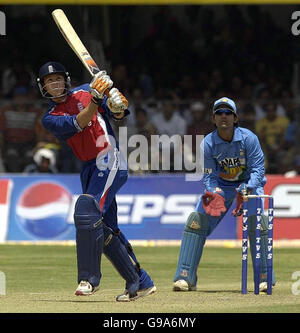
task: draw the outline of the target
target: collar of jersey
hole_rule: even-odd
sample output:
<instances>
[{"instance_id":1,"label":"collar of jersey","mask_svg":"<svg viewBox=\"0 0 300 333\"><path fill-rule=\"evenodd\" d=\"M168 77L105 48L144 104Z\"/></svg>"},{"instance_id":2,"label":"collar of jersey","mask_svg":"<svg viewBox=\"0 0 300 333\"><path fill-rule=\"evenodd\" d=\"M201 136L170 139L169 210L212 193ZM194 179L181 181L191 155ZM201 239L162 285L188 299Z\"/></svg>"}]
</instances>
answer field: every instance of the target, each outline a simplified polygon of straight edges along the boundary
<instances>
[{"instance_id":1,"label":"collar of jersey","mask_svg":"<svg viewBox=\"0 0 300 333\"><path fill-rule=\"evenodd\" d=\"M235 127L234 130L234 134L233 138L231 142L241 141L242 140L242 136L240 131L238 127ZM214 134L214 138L215 144L219 144L228 143L228 142L219 137L218 132L217 134L217 130L215 130Z\"/></svg>"}]
</instances>

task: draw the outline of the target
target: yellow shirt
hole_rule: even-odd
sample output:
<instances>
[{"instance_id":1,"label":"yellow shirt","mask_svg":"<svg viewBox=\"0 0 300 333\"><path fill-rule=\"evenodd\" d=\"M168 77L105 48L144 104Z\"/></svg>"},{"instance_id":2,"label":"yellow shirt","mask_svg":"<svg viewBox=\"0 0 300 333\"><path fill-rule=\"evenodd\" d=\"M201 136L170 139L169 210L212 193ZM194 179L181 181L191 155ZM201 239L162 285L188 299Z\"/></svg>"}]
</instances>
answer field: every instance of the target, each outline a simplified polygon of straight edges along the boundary
<instances>
[{"instance_id":1,"label":"yellow shirt","mask_svg":"<svg viewBox=\"0 0 300 333\"><path fill-rule=\"evenodd\" d=\"M258 121L257 122L255 128L256 126L256 132L257 134L263 142L262 143L272 146L276 144L281 144L283 141L285 134L286 129L290 122L288 118L283 116L278 116L272 121L268 120L267 118L263 118Z\"/></svg>"}]
</instances>

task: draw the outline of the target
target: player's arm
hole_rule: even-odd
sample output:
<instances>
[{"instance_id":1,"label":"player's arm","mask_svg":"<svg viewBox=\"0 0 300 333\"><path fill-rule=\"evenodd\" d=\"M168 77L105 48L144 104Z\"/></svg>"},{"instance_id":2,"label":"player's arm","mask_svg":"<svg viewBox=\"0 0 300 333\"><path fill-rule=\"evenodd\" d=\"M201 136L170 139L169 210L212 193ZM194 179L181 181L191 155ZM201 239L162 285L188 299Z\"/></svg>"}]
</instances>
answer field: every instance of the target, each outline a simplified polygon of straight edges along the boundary
<instances>
[{"instance_id":1,"label":"player's arm","mask_svg":"<svg viewBox=\"0 0 300 333\"><path fill-rule=\"evenodd\" d=\"M225 198L224 193L222 189L218 187L218 182L217 178L218 178L216 161L214 159L212 155L212 150L208 142L204 139L202 143L202 147L204 148L204 177L203 179L206 191L202 197L202 204L204 209L206 213L212 216L220 216L221 214L226 212L225 202Z\"/></svg>"},{"instance_id":2,"label":"player's arm","mask_svg":"<svg viewBox=\"0 0 300 333\"><path fill-rule=\"evenodd\" d=\"M214 188L218 187L218 180L217 167L215 159L213 158L212 149L210 145L206 140L205 137L201 144L201 148L202 152L204 150L203 154L204 158L204 173L203 182L206 190L208 191L212 191L215 189Z\"/></svg>"},{"instance_id":3,"label":"player's arm","mask_svg":"<svg viewBox=\"0 0 300 333\"><path fill-rule=\"evenodd\" d=\"M76 115L70 116L72 115L65 115L61 113L55 113L55 109L51 108L43 117L42 119L42 123L43 127L53 134L56 137L60 140L66 140L68 139L80 131L81 131L81 129L77 122Z\"/></svg>"},{"instance_id":4,"label":"player's arm","mask_svg":"<svg viewBox=\"0 0 300 333\"><path fill-rule=\"evenodd\" d=\"M76 119L77 123L81 130L85 128L92 119L94 115L97 111L98 110L98 106L97 102L93 101L93 98L88 105L88 106L79 113L77 114Z\"/></svg>"},{"instance_id":5,"label":"player's arm","mask_svg":"<svg viewBox=\"0 0 300 333\"><path fill-rule=\"evenodd\" d=\"M85 128L92 119L94 115L97 111L99 106L107 112L111 116L116 119L122 119L125 114L125 110L128 105L126 98L115 88L109 89L113 86L113 82L104 70L96 75L93 79L90 84L90 92L92 95L91 101L88 106L77 115L76 119L78 124L81 129Z\"/></svg>"},{"instance_id":6,"label":"player's arm","mask_svg":"<svg viewBox=\"0 0 300 333\"><path fill-rule=\"evenodd\" d=\"M247 184L247 188L251 190L255 189L259 187L264 178L265 173L264 162L264 155L259 142L258 137L254 134L250 135L245 141L246 148L247 168L250 172L250 178Z\"/></svg>"}]
</instances>

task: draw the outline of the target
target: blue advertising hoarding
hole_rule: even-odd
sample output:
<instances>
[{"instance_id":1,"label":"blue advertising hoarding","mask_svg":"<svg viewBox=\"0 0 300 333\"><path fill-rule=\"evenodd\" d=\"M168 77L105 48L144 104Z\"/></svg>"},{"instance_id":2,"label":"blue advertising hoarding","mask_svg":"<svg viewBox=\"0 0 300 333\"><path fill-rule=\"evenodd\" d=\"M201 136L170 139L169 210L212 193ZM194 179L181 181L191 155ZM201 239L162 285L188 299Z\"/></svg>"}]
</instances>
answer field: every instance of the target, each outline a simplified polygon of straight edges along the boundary
<instances>
[{"instance_id":1,"label":"blue advertising hoarding","mask_svg":"<svg viewBox=\"0 0 300 333\"><path fill-rule=\"evenodd\" d=\"M4 175L0 176L0 188L3 192L7 181L10 185L6 198L0 205L6 208L6 217L3 213L1 219L2 227L0 231L0 241L44 241L75 240L75 230L73 218L74 206L77 198L81 193L79 175L65 175ZM129 240L180 240L183 232L185 222L188 216L194 209L203 191L202 181L186 181L185 175L176 174L172 175L163 175L130 176L126 184L122 187L117 196L119 226ZM236 239L236 221L231 215L231 209L209 238L214 239ZM2 197L6 196L2 192Z\"/></svg>"}]
</instances>

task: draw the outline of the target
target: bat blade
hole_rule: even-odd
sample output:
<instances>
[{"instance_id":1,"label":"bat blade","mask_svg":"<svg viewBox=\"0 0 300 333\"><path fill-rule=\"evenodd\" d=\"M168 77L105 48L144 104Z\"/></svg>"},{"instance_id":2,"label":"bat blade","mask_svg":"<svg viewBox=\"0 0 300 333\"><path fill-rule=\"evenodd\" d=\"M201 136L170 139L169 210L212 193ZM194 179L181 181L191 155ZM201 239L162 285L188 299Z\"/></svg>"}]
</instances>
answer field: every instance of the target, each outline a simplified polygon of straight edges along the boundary
<instances>
[{"instance_id":1,"label":"bat blade","mask_svg":"<svg viewBox=\"0 0 300 333\"><path fill-rule=\"evenodd\" d=\"M52 16L61 33L69 45L81 61L85 67L89 72L92 77L100 71L96 63L89 53L77 34L68 19L63 10L59 9L55 9L52 13Z\"/></svg>"}]
</instances>

